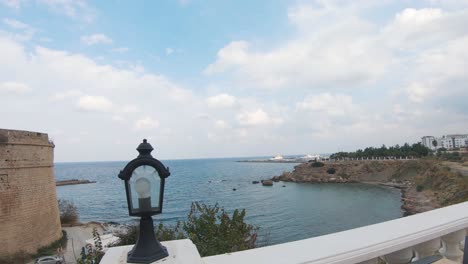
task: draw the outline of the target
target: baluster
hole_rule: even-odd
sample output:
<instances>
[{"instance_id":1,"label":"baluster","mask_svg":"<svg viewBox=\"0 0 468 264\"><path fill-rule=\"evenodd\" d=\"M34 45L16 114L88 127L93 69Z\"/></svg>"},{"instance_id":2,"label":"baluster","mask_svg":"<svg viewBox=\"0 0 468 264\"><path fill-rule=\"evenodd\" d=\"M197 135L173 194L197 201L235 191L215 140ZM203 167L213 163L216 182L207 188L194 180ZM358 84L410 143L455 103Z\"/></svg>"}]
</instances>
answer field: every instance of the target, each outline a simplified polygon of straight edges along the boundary
<instances>
[{"instance_id":1,"label":"baluster","mask_svg":"<svg viewBox=\"0 0 468 264\"><path fill-rule=\"evenodd\" d=\"M448 259L449 259L456 262L461 262L463 254L463 251L460 250L460 244L463 239L464 241L465 235L465 231L464 229L446 235L441 238L444 243L444 248L440 251L442 255Z\"/></svg>"},{"instance_id":2,"label":"baluster","mask_svg":"<svg viewBox=\"0 0 468 264\"><path fill-rule=\"evenodd\" d=\"M421 259L425 257L432 256L436 254L441 247L441 243L440 238L437 238L432 240L424 242L415 246L414 248L416 253L416 257L412 260L415 261Z\"/></svg>"},{"instance_id":3,"label":"baluster","mask_svg":"<svg viewBox=\"0 0 468 264\"><path fill-rule=\"evenodd\" d=\"M413 258L413 252L412 247L410 247L388 254L389 255L385 255L385 259L388 264L406 264L410 263L412 258Z\"/></svg>"},{"instance_id":4,"label":"baluster","mask_svg":"<svg viewBox=\"0 0 468 264\"><path fill-rule=\"evenodd\" d=\"M377 258L373 258L375 259L372 259L358 263L359 264L377 264L379 263L379 259Z\"/></svg>"}]
</instances>

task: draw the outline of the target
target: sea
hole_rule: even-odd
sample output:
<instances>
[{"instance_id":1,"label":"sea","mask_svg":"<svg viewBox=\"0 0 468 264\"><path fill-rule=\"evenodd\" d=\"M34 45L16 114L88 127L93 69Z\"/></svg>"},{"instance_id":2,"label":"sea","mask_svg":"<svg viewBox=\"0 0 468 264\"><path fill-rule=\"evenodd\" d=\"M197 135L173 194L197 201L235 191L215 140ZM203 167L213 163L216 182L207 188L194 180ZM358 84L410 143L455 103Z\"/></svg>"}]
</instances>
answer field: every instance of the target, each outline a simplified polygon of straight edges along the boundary
<instances>
[{"instance_id":1,"label":"sea","mask_svg":"<svg viewBox=\"0 0 468 264\"><path fill-rule=\"evenodd\" d=\"M162 222L169 225L186 220L192 202L201 202L211 205L217 204L228 212L232 212L236 209L246 209L246 222L259 228L259 240L270 245L308 238L368 225L402 217L400 195L399 190L387 187L356 183L348 184L321 184L278 182L271 187L251 183L256 180L269 179L286 171L292 171L296 163L265 163L237 162L253 157L243 158L196 159L178 160L162 160L163 164L170 168L171 176L166 179L163 212L153 217L155 224ZM138 218L130 217L128 213L124 184L117 176L120 170L125 167L128 161L118 161L114 162L55 163L55 176L57 180L75 179L97 181L91 184L61 186L57 187L57 198L72 201L77 207L81 222L95 221L125 224L135 223Z\"/></svg>"}]
</instances>

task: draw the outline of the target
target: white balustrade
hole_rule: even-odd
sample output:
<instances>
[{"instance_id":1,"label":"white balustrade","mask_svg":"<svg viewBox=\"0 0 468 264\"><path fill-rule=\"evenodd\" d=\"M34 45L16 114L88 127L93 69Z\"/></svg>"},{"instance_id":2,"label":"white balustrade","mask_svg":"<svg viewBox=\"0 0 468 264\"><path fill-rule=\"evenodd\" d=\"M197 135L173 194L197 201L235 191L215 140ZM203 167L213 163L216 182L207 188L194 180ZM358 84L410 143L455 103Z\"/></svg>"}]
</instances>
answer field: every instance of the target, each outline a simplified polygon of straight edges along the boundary
<instances>
[{"instance_id":1,"label":"white balustrade","mask_svg":"<svg viewBox=\"0 0 468 264\"><path fill-rule=\"evenodd\" d=\"M441 238L444 243L444 247L441 251L441 254L448 259L449 259L456 262L461 262L463 256L463 252L460 248L461 241L462 242L465 238L465 230L463 229L446 235Z\"/></svg>"},{"instance_id":2,"label":"white balustrade","mask_svg":"<svg viewBox=\"0 0 468 264\"><path fill-rule=\"evenodd\" d=\"M425 257L437 254L443 243L445 250L441 250L443 257L460 264L463 253L460 249L461 242L465 239L465 231L468 227L468 202L455 205L381 223L331 234L272 246L202 258L205 264L267 263L272 264L350 264L354 263L365 264L372 264L379 263L377 258L382 257L388 264L401 263L409 263Z\"/></svg>"},{"instance_id":3,"label":"white balustrade","mask_svg":"<svg viewBox=\"0 0 468 264\"><path fill-rule=\"evenodd\" d=\"M413 261L415 261L423 258L426 257L435 255L439 250L441 247L441 242L440 238L435 238L437 239L430 240L414 246L414 248L416 255Z\"/></svg>"},{"instance_id":4,"label":"white balustrade","mask_svg":"<svg viewBox=\"0 0 468 264\"><path fill-rule=\"evenodd\" d=\"M182 240L163 242L167 247L171 257L159 263L196 264L264 264L351 264L355 263L364 264L379 264L379 258L384 260L389 264L396 264L409 263L433 255L439 251L442 256L456 263L461 263L463 254L461 247L462 242L465 238L468 227L468 202L455 205L381 223L322 236L286 243L237 252L201 258L193 244L188 240ZM102 263L126 263L126 252L131 249L131 245L123 247L110 248L105 255Z\"/></svg>"},{"instance_id":5,"label":"white balustrade","mask_svg":"<svg viewBox=\"0 0 468 264\"><path fill-rule=\"evenodd\" d=\"M413 251L411 247L410 247L385 255L385 259L388 264L406 264L410 263L413 257Z\"/></svg>"}]
</instances>

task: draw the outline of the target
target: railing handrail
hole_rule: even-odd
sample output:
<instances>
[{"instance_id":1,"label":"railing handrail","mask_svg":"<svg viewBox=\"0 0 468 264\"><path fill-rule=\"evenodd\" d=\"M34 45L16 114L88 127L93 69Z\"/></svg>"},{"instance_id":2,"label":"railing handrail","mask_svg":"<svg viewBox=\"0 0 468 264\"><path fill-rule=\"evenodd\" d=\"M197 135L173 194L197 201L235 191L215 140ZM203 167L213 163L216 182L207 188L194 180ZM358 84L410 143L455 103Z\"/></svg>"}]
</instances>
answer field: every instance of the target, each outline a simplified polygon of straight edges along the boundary
<instances>
[{"instance_id":1,"label":"railing handrail","mask_svg":"<svg viewBox=\"0 0 468 264\"><path fill-rule=\"evenodd\" d=\"M357 263L378 257L428 241L468 227L468 202L457 204L423 213L367 226L307 239L249 250L213 256L202 258L206 264L260 263L281 264L285 263L342 264Z\"/></svg>"}]
</instances>

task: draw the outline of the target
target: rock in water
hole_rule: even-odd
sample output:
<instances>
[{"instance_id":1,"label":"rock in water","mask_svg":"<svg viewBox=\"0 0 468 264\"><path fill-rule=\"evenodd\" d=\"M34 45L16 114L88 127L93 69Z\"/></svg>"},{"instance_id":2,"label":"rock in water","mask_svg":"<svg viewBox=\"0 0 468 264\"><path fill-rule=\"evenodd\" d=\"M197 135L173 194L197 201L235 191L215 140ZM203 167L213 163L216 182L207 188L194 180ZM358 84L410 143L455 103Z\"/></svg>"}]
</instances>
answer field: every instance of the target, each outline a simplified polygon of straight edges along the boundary
<instances>
[{"instance_id":1,"label":"rock in water","mask_svg":"<svg viewBox=\"0 0 468 264\"><path fill-rule=\"evenodd\" d=\"M271 180L264 180L263 182L262 180L262 185L265 186L273 186L273 181Z\"/></svg>"},{"instance_id":2,"label":"rock in water","mask_svg":"<svg viewBox=\"0 0 468 264\"><path fill-rule=\"evenodd\" d=\"M258 181L252 181L252 184L257 184L261 182Z\"/></svg>"}]
</instances>

